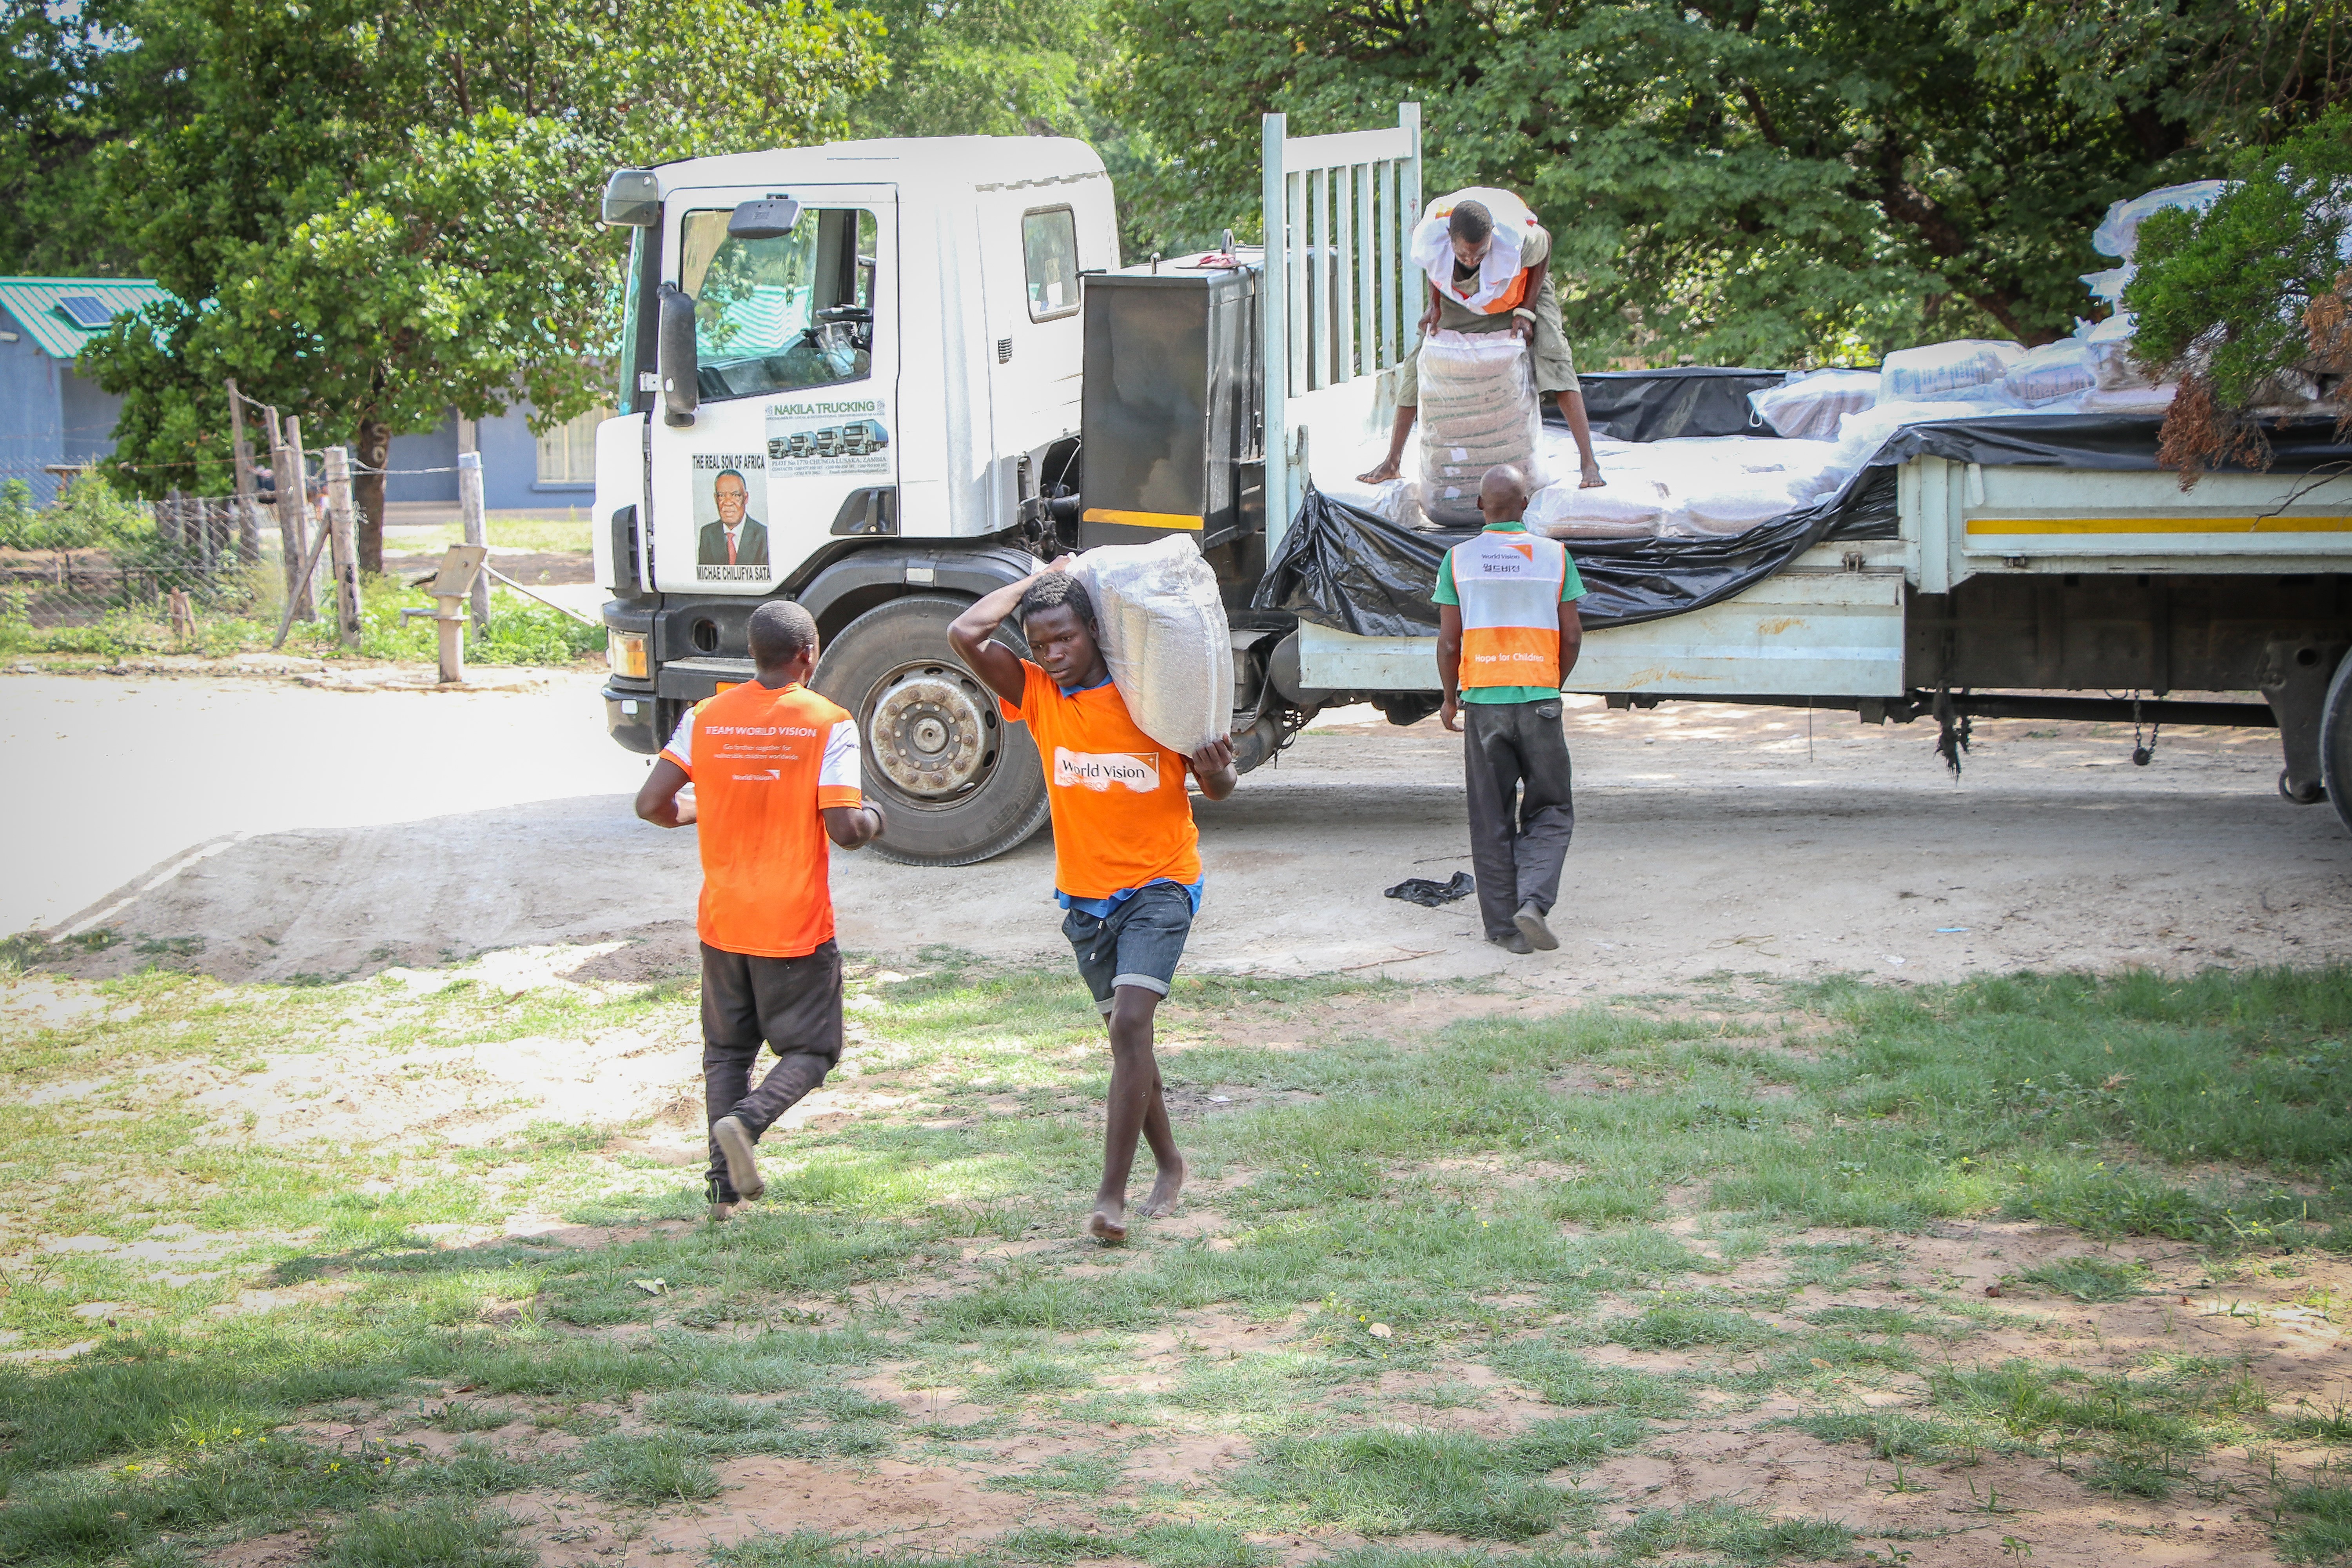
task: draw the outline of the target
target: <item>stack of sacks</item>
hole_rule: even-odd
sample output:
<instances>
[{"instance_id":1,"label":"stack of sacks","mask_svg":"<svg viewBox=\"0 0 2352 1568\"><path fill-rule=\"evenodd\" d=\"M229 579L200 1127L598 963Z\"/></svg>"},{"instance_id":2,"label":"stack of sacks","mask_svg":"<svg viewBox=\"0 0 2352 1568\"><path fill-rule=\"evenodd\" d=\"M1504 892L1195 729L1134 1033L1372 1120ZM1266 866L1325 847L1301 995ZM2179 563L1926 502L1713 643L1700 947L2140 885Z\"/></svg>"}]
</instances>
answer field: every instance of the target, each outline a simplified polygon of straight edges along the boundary
<instances>
[{"instance_id":1,"label":"stack of sacks","mask_svg":"<svg viewBox=\"0 0 2352 1568\"><path fill-rule=\"evenodd\" d=\"M1966 399L1992 402L2006 400L2002 379L2025 352L2022 345L2012 341L1958 340L1901 351L1886 355L1881 366L1878 403L1886 404Z\"/></svg>"},{"instance_id":2,"label":"stack of sacks","mask_svg":"<svg viewBox=\"0 0 2352 1568\"><path fill-rule=\"evenodd\" d=\"M2009 371L2003 381L2008 395L2019 403L2030 405L2046 404L2095 388L2099 384L2092 346L2081 340L2069 337L2028 351Z\"/></svg>"},{"instance_id":3,"label":"stack of sacks","mask_svg":"<svg viewBox=\"0 0 2352 1568\"><path fill-rule=\"evenodd\" d=\"M1097 547L1081 554L1071 569L1087 588L1096 610L1101 646L1112 679L1139 729L1165 747L1188 755L1230 732L1234 677L1230 632L1216 579L1190 534L1173 532L1146 545Z\"/></svg>"},{"instance_id":4,"label":"stack of sacks","mask_svg":"<svg viewBox=\"0 0 2352 1568\"><path fill-rule=\"evenodd\" d=\"M1442 527L1475 526L1478 523L1477 491L1486 472L1496 466L1509 463L1528 471L1535 483L1544 482L1536 462L1540 416L1526 347L1508 332L1465 333L1440 331L1429 334L1419 352L1420 505L1429 519Z\"/></svg>"},{"instance_id":5,"label":"stack of sacks","mask_svg":"<svg viewBox=\"0 0 2352 1568\"><path fill-rule=\"evenodd\" d=\"M1830 369L1793 376L1779 386L1748 394L1752 423L1768 426L1781 437L1828 440L1835 438L1840 419L1845 415L1873 406L1877 399L1880 384L1879 372Z\"/></svg>"}]
</instances>

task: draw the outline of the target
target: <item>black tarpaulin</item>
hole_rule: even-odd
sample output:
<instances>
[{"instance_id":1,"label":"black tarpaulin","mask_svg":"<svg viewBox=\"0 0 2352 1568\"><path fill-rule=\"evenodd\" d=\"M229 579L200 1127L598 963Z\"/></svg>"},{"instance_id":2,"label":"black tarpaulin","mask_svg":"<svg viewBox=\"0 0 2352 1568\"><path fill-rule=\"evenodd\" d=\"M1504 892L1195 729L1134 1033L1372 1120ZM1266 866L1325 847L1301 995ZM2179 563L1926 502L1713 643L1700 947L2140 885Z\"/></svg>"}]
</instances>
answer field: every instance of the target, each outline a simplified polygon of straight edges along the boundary
<instances>
[{"instance_id":1,"label":"black tarpaulin","mask_svg":"<svg viewBox=\"0 0 2352 1568\"><path fill-rule=\"evenodd\" d=\"M1730 597L1779 570L1815 543L1834 540L1891 537L1895 531L1895 481L1891 468L1865 470L1839 495L1734 535L1715 538L1570 542L1569 549L1589 594L1579 605L1583 623L1591 628L1636 624L1700 608ZM1360 636L1435 637L1438 611L1431 598L1443 553L1475 531L1414 531L1324 496L1310 487L1257 588L1253 608L1289 612L1307 621Z\"/></svg>"},{"instance_id":2,"label":"black tarpaulin","mask_svg":"<svg viewBox=\"0 0 2352 1568\"><path fill-rule=\"evenodd\" d=\"M1577 377L1594 436L1627 441L1646 442L1679 437L1751 436L1770 434L1752 424L1749 393L1784 384L1787 372L1730 367L1679 367L1658 370L1594 373ZM1566 427L1554 404L1547 399L1543 417L1554 426Z\"/></svg>"},{"instance_id":3,"label":"black tarpaulin","mask_svg":"<svg viewBox=\"0 0 2352 1568\"><path fill-rule=\"evenodd\" d=\"M2052 415L1950 420L1896 428L1871 461L1874 464L1893 464L1921 456L1990 466L2147 471L2157 469L2161 416ZM2262 427L2273 453L2269 471L2304 473L2326 466L2352 463L2352 444L2337 439L2333 417L2286 418ZM2238 465L2224 465L2224 471L2247 471Z\"/></svg>"}]
</instances>

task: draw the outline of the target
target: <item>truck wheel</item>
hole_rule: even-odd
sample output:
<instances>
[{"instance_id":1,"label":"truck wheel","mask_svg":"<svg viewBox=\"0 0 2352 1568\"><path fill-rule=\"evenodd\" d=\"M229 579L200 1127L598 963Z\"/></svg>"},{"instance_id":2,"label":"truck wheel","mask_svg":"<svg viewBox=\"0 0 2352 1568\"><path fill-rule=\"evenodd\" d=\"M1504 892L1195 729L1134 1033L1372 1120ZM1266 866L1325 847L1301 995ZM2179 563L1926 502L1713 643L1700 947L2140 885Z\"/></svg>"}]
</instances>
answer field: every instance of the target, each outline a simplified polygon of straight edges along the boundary
<instances>
[{"instance_id":1,"label":"truck wheel","mask_svg":"<svg viewBox=\"0 0 2352 1568\"><path fill-rule=\"evenodd\" d=\"M948 626L967 608L966 601L920 595L892 600L857 617L825 645L812 685L856 718L864 749L864 787L880 800L888 827L874 847L887 858L909 865L960 866L993 858L1026 841L1045 821L1049 811L1039 757L1025 728L1003 721L995 696L955 658L948 641Z\"/></svg>"},{"instance_id":2,"label":"truck wheel","mask_svg":"<svg viewBox=\"0 0 2352 1568\"><path fill-rule=\"evenodd\" d=\"M2352 652L2345 654L2329 685L2323 709L2320 739L2322 777L2326 795L2345 826L2352 831Z\"/></svg>"}]
</instances>

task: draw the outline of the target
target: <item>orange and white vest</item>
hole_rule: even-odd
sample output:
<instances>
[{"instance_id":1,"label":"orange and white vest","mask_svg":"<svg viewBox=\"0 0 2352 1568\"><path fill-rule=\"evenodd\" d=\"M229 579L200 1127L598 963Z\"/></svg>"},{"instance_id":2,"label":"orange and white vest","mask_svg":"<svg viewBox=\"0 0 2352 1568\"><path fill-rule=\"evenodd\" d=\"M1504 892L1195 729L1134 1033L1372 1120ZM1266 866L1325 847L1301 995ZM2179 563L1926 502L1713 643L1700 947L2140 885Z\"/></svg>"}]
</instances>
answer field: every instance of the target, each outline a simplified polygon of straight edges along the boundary
<instances>
[{"instance_id":1,"label":"orange and white vest","mask_svg":"<svg viewBox=\"0 0 2352 1568\"><path fill-rule=\"evenodd\" d=\"M1432 199L1412 233L1409 256L1441 293L1482 314L1506 314L1524 302L1528 289L1521 258L1525 237L1538 227L1536 216L1515 194L1495 188L1469 187ZM1493 241L1475 278L1457 283L1448 221L1456 205L1474 200L1486 206L1493 223Z\"/></svg>"},{"instance_id":2,"label":"orange and white vest","mask_svg":"<svg viewBox=\"0 0 2352 1568\"><path fill-rule=\"evenodd\" d=\"M1489 530L1451 549L1452 574L1464 626L1459 679L1460 688L1534 687L1557 690L1560 685L1559 617L1568 563L1566 547L1559 541L1521 531Z\"/></svg>"}]
</instances>

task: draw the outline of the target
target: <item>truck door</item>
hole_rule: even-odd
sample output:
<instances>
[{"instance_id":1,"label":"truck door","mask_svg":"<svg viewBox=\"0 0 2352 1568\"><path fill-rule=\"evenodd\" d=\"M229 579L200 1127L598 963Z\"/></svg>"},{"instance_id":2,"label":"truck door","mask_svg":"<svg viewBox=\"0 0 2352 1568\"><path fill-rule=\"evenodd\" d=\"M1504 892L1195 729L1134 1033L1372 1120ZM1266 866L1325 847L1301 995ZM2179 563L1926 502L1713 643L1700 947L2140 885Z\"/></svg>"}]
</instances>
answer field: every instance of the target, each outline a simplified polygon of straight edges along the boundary
<instances>
[{"instance_id":1,"label":"truck door","mask_svg":"<svg viewBox=\"0 0 2352 1568\"><path fill-rule=\"evenodd\" d=\"M651 426L656 584L666 593L770 595L832 536L836 521L866 518L867 491L895 488L898 326L896 317L896 187L830 185L782 191L761 187L679 190L667 200L664 276L695 299L700 407L693 426L673 428L656 413ZM780 196L796 199L803 208L793 230L776 238L744 239L728 234L729 219L740 202ZM846 424L862 421L872 434L852 452L839 437Z\"/></svg>"}]
</instances>

